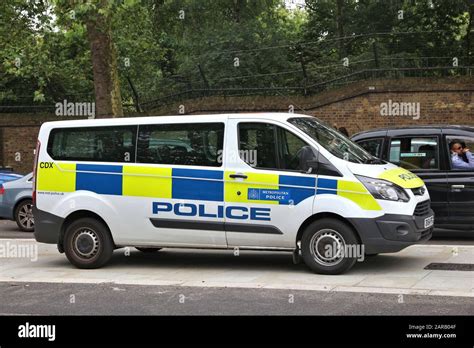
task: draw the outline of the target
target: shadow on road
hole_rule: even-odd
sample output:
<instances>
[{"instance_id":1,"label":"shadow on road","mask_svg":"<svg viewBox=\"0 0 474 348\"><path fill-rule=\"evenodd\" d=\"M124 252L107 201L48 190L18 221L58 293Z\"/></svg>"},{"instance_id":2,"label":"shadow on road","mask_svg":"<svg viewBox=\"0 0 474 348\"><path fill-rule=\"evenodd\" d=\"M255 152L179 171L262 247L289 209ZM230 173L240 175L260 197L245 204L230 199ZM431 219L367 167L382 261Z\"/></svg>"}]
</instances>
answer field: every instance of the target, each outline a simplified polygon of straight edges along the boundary
<instances>
[{"instance_id":1,"label":"shadow on road","mask_svg":"<svg viewBox=\"0 0 474 348\"><path fill-rule=\"evenodd\" d=\"M120 249L115 251L111 260L103 270L117 271L124 267L140 270L140 272L154 269L165 268L167 272L188 270L203 271L218 271L266 272L299 272L312 273L303 262L296 265L292 263L292 254L285 252L263 252L241 251L239 256L234 256L232 251L165 249L152 254L147 254L137 251L131 251L129 256L125 256L124 249ZM374 274L401 271L421 271L429 262L423 255L411 256L396 253L367 257L363 262L359 262L346 274L357 275L369 273ZM62 254L63 256L47 263L51 266L73 268Z\"/></svg>"}]
</instances>

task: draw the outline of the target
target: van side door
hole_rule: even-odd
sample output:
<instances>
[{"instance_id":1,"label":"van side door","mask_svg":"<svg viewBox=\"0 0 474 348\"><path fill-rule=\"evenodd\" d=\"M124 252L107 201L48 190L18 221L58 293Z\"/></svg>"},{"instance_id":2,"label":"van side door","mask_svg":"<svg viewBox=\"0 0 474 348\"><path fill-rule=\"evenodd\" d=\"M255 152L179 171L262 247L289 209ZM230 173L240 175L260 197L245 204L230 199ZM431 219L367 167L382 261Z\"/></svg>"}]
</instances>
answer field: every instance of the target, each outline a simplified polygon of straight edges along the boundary
<instances>
[{"instance_id":1,"label":"van side door","mask_svg":"<svg viewBox=\"0 0 474 348\"><path fill-rule=\"evenodd\" d=\"M122 207L124 215L130 216L124 224L130 224L130 233L127 237L134 242L141 241L144 245L222 247L227 245L225 237L223 209L224 191L222 154L224 147L225 118L221 121L195 123L182 121L175 123L140 125L138 133L137 159L135 164L124 168L124 195L129 196Z\"/></svg>"},{"instance_id":2,"label":"van side door","mask_svg":"<svg viewBox=\"0 0 474 348\"><path fill-rule=\"evenodd\" d=\"M312 154L310 146L282 123L257 119L242 119L230 117L228 121L226 166L225 175L225 220L227 240L229 247L244 247L255 248L262 247L294 249L299 226L311 215L315 193L316 175L304 173L301 167L301 153Z\"/></svg>"}]
</instances>

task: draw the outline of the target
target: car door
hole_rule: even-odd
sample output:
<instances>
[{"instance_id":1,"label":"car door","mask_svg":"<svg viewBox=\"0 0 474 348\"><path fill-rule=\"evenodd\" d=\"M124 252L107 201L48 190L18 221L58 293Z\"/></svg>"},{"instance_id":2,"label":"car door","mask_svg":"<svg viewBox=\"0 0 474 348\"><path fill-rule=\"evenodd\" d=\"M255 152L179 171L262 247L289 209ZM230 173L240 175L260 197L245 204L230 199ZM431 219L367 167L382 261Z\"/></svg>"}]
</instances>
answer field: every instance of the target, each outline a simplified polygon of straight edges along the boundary
<instances>
[{"instance_id":1,"label":"car door","mask_svg":"<svg viewBox=\"0 0 474 348\"><path fill-rule=\"evenodd\" d=\"M312 148L284 124L271 121L233 118L229 118L228 123L225 181L226 237L229 247L242 247L257 248L261 247L284 248L294 248L298 229L305 219L311 215L315 192L316 175L306 174L299 168L302 151L311 155Z\"/></svg>"},{"instance_id":2,"label":"car door","mask_svg":"<svg viewBox=\"0 0 474 348\"><path fill-rule=\"evenodd\" d=\"M447 172L444 160L441 155L442 151L441 140L441 131L437 128L425 128L421 129L400 129L389 131L388 161L411 171L419 176L425 183L430 195L432 209L434 210L436 224L444 224L449 220L448 199L448 193ZM414 189L414 194L422 194Z\"/></svg>"},{"instance_id":3,"label":"car door","mask_svg":"<svg viewBox=\"0 0 474 348\"><path fill-rule=\"evenodd\" d=\"M453 167L451 160L448 162L449 170L447 175L448 187L449 191L448 195L449 199L449 226L462 229L470 229L474 228L474 167L457 169ZM459 142L465 147L474 151L474 134L466 132L461 132L454 134L452 133L445 135L445 142L446 146L445 155L450 159L450 145Z\"/></svg>"},{"instance_id":4,"label":"car door","mask_svg":"<svg viewBox=\"0 0 474 348\"><path fill-rule=\"evenodd\" d=\"M146 244L181 246L226 247L223 210L224 190L222 152L224 148L224 133L226 119L218 122L186 123L182 122L161 124L140 125L138 130L137 163L124 168L124 195L128 196L122 208L129 218L123 223L133 225L134 240ZM135 207L142 207L139 211Z\"/></svg>"}]
</instances>

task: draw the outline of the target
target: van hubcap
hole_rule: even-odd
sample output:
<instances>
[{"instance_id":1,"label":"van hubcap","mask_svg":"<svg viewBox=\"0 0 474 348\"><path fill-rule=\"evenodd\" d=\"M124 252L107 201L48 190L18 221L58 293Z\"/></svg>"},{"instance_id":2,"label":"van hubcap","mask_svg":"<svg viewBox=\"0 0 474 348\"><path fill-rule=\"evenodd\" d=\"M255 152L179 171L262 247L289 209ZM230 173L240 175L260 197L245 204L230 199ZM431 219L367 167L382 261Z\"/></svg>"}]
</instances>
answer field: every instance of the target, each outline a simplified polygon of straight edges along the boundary
<instances>
[{"instance_id":1,"label":"van hubcap","mask_svg":"<svg viewBox=\"0 0 474 348\"><path fill-rule=\"evenodd\" d=\"M87 229L82 229L77 232L73 241L74 249L77 254L84 258L91 258L98 254L99 246L99 239L97 235L93 230Z\"/></svg>"},{"instance_id":2,"label":"van hubcap","mask_svg":"<svg viewBox=\"0 0 474 348\"><path fill-rule=\"evenodd\" d=\"M311 254L317 263L324 266L333 266L339 264L344 258L344 252L345 242L343 238L337 231L330 229L322 229L313 235L310 241L310 250Z\"/></svg>"}]
</instances>

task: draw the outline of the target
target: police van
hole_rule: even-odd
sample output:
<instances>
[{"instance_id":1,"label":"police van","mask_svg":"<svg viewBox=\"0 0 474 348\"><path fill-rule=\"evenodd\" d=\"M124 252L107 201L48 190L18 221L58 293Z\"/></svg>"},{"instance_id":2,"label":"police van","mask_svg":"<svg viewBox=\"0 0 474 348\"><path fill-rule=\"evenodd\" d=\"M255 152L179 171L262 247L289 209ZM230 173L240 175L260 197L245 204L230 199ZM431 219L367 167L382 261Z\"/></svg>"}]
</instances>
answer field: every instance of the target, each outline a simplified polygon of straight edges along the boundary
<instances>
[{"instance_id":1,"label":"police van","mask_svg":"<svg viewBox=\"0 0 474 348\"><path fill-rule=\"evenodd\" d=\"M284 251L293 252L294 260L301 258L315 273L336 274L345 272L366 255L395 252L431 237L434 217L428 192L422 180L410 172L374 157L342 135L313 117L288 113L247 114L148 117L47 122L41 126L37 145L34 172L34 199L35 237L38 242L57 244L60 252L64 252L71 263L80 268L97 268L103 266L118 247L134 247L143 252L156 252L162 248L199 248Z\"/></svg>"}]
</instances>

